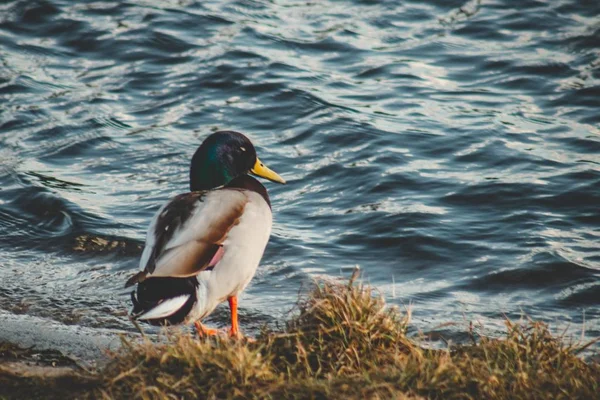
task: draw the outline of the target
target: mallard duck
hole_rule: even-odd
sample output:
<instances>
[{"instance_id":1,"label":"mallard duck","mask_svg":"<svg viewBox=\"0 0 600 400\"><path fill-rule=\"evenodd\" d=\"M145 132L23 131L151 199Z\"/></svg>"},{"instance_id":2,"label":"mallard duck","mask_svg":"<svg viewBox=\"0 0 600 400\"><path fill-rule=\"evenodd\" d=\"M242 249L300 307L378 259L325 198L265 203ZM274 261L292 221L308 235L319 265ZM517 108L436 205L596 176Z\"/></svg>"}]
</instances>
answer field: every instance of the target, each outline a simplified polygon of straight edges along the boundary
<instances>
[{"instance_id":1,"label":"mallard duck","mask_svg":"<svg viewBox=\"0 0 600 400\"><path fill-rule=\"evenodd\" d=\"M138 285L131 295L133 306L130 312L131 318L148 322L154 325L194 324L200 336L216 334L216 330L207 328L200 323L222 302L228 301L231 313L231 336L240 336L237 315L237 298L254 276L270 236L272 221L271 203L266 188L249 173L283 184L285 180L258 160L254 146L247 137L240 133L231 131L221 131L212 134L204 140L193 156L190 169L190 192L178 195L161 207L151 221L147 233L145 246L140 261L140 271L128 280L125 287Z\"/></svg>"}]
</instances>

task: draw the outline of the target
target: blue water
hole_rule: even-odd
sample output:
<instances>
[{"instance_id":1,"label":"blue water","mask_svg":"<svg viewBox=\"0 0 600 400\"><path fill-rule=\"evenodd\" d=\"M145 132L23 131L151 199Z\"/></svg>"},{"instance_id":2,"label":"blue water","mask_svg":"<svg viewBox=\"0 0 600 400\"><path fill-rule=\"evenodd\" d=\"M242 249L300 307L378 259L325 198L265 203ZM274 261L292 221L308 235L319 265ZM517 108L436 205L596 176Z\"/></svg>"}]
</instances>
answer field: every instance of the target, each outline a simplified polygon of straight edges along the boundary
<instances>
[{"instance_id":1,"label":"blue water","mask_svg":"<svg viewBox=\"0 0 600 400\"><path fill-rule=\"evenodd\" d=\"M121 286L136 268L147 225L156 209L171 196L187 190L188 162L202 139L217 129L233 129L247 134L257 146L260 158L290 182L285 186L266 183L273 201L274 230L259 271L241 301L241 324L247 333L285 319L299 292L315 277L346 277L356 264L391 303L412 308L414 330L439 332L456 341L471 321L486 333L501 333L504 315L516 320L525 314L589 340L600 334L600 2L575 0L543 1L311 1L184 1L146 0L126 2L20 0L0 4L0 308L7 315L36 318L69 327L118 332L133 330L124 315L130 303ZM221 307L209 322L220 327L227 323L228 310Z\"/></svg>"}]
</instances>

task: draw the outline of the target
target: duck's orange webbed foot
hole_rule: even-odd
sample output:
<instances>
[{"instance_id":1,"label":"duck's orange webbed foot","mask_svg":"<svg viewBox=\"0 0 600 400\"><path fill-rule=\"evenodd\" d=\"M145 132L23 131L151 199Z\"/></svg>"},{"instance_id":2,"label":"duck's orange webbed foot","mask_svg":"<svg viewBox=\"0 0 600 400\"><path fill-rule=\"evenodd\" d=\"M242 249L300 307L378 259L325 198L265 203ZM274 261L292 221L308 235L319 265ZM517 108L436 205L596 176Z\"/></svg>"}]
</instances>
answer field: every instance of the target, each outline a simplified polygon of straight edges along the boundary
<instances>
[{"instance_id":1,"label":"duck's orange webbed foot","mask_svg":"<svg viewBox=\"0 0 600 400\"><path fill-rule=\"evenodd\" d=\"M200 321L195 321L194 325L199 336L201 338L218 335L218 331L217 329L209 328L205 327Z\"/></svg>"}]
</instances>

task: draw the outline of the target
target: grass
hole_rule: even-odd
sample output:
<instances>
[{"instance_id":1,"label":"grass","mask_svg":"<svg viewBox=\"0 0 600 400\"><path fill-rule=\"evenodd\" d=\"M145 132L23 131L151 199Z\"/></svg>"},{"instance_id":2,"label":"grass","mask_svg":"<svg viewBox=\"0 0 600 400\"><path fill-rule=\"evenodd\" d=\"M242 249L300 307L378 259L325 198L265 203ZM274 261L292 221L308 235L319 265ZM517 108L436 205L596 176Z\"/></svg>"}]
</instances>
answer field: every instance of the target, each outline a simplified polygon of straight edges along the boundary
<instances>
[{"instance_id":1,"label":"grass","mask_svg":"<svg viewBox=\"0 0 600 400\"><path fill-rule=\"evenodd\" d=\"M370 288L354 282L354 278L348 283L318 282L310 293L299 302L299 311L287 324L283 332L263 332L253 341L235 341L219 338L200 340L188 335L170 335L164 343L132 343L124 340L123 349L101 373L102 383L96 394L109 398L169 399L173 398L306 399L321 398L344 399L381 398L410 399L493 399L600 398L600 365L586 362L576 356L583 346L570 345L550 333L548 327L542 323L514 324L508 321L506 337L501 340L482 338L477 343L443 350L427 349L405 335L411 315L389 306Z\"/></svg>"}]
</instances>

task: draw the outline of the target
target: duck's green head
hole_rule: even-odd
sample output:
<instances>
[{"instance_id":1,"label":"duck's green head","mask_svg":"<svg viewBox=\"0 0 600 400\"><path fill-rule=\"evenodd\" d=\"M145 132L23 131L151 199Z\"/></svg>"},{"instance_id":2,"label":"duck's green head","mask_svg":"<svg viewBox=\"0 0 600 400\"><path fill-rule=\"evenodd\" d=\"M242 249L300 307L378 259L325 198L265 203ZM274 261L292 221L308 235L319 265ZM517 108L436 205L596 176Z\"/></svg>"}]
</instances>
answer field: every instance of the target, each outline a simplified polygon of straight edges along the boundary
<instances>
[{"instance_id":1,"label":"duck's green head","mask_svg":"<svg viewBox=\"0 0 600 400\"><path fill-rule=\"evenodd\" d=\"M192 159L190 170L190 191L206 190L225 185L237 177L249 173L283 184L285 180L267 167L258 159L254 146L247 137L240 133L232 131L218 131L207 137L195 153Z\"/></svg>"}]
</instances>

